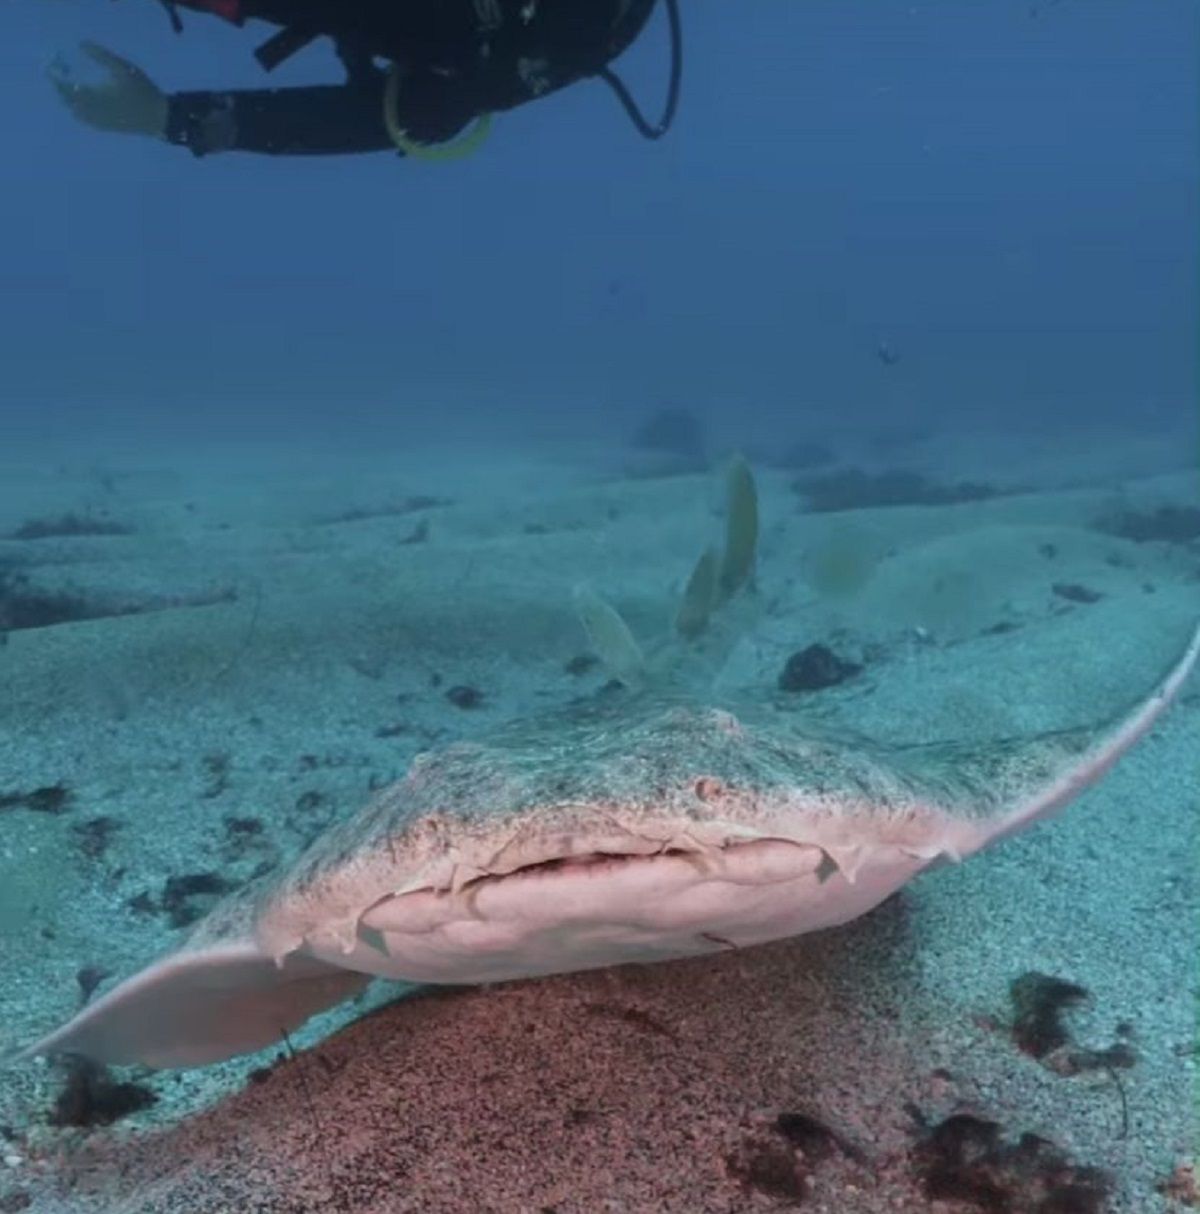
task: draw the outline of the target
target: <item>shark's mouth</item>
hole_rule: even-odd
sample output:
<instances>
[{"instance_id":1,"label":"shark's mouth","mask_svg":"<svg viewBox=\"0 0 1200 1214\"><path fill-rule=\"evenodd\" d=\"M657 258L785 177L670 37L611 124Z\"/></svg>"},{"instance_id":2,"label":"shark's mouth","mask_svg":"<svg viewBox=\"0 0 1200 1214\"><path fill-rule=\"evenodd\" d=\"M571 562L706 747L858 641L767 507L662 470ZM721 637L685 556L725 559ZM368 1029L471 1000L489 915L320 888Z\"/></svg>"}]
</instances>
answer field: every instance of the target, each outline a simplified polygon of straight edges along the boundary
<instances>
[{"instance_id":1,"label":"shark's mouth","mask_svg":"<svg viewBox=\"0 0 1200 1214\"><path fill-rule=\"evenodd\" d=\"M778 839L736 840L702 851L681 847L646 854L597 849L536 858L500 873L479 873L447 889L421 888L388 895L360 916L354 948L339 963L380 975L420 982L475 983L706 954L810 931L851 919L882 899L921 865L895 850L849 882L820 847Z\"/></svg>"},{"instance_id":2,"label":"shark's mouth","mask_svg":"<svg viewBox=\"0 0 1200 1214\"><path fill-rule=\"evenodd\" d=\"M466 881L461 888L466 891L479 890L485 883L539 877L568 870L588 870L592 876L606 869L610 870L622 865L651 862L662 857L690 857L692 863L702 864L705 853L683 848L669 847L652 853L632 853L603 850L557 856L524 864L508 872L481 874Z\"/></svg>"}]
</instances>

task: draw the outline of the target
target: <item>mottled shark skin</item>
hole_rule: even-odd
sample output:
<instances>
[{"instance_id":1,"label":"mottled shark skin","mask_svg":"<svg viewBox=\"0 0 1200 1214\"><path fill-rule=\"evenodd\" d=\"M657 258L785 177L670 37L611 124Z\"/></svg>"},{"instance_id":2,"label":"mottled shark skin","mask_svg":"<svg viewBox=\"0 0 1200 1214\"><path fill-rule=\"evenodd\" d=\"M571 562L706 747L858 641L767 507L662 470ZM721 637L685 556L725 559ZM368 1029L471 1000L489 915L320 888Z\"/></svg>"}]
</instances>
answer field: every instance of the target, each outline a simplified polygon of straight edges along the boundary
<instances>
[{"instance_id":1,"label":"mottled shark skin","mask_svg":"<svg viewBox=\"0 0 1200 1214\"><path fill-rule=\"evenodd\" d=\"M1098 779L1147 732L1178 694L1200 655L1200 628L1153 693L1118 720L1088 728L998 742L886 748L856 738L802 732L790 717L748 708L733 711L645 695L513 723L484 742L461 743L417 758L404 778L317 840L292 866L246 887L217 907L179 947L118 986L22 1054L82 1054L102 1062L172 1067L201 1065L266 1046L315 1013L356 993L372 977L468 984L699 955L796 935L854 920L932 864L962 859L1056 812Z\"/></svg>"}]
</instances>

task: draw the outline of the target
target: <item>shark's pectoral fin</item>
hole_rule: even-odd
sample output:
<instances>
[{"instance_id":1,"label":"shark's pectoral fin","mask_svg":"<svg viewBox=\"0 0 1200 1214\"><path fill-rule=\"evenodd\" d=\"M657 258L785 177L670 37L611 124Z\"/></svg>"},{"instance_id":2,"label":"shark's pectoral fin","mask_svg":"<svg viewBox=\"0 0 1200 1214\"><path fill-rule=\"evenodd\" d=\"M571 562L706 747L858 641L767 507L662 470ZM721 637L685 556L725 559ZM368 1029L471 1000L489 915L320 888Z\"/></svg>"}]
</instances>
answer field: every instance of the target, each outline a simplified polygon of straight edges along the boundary
<instances>
[{"instance_id":1,"label":"shark's pectoral fin","mask_svg":"<svg viewBox=\"0 0 1200 1214\"><path fill-rule=\"evenodd\" d=\"M156 1068L200 1066L266 1047L317 1013L353 995L365 986L369 978L296 953L278 965L249 941L227 941L169 954L127 979L58 1029L22 1051L17 1057L77 1054L105 1064L140 1064Z\"/></svg>"},{"instance_id":2,"label":"shark's pectoral fin","mask_svg":"<svg viewBox=\"0 0 1200 1214\"><path fill-rule=\"evenodd\" d=\"M1000 799L995 811L981 827L975 850L1016 833L1062 809L1111 769L1152 727L1177 698L1200 657L1200 625L1197 626L1183 652L1152 692L1115 720L1090 728L1066 731L992 749L989 754L978 756L977 783L987 782Z\"/></svg>"}]
</instances>

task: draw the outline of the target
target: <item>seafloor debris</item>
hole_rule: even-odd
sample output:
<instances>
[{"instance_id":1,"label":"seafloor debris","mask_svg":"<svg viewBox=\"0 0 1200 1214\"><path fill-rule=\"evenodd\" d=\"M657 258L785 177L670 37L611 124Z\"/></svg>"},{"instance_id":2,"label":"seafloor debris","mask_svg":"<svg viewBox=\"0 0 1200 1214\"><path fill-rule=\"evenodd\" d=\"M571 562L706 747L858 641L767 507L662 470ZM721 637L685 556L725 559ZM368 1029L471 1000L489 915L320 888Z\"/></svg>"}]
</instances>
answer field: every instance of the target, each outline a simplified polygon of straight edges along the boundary
<instances>
[{"instance_id":1,"label":"seafloor debris","mask_svg":"<svg viewBox=\"0 0 1200 1214\"><path fill-rule=\"evenodd\" d=\"M1009 985L1014 1011L1012 1035L1019 1048L1059 1074L1071 1075L1090 1070L1128 1069L1137 1062L1137 1054L1127 1042L1117 1042L1104 1049L1090 1049L1077 1045L1063 1021L1063 1012L1089 999L1089 992L1081 986L1054 977L1031 971L1021 975Z\"/></svg>"},{"instance_id":2,"label":"seafloor debris","mask_svg":"<svg viewBox=\"0 0 1200 1214\"><path fill-rule=\"evenodd\" d=\"M862 666L840 657L822 643L815 643L791 655L788 659L783 670L778 677L777 684L780 690L788 692L815 691L836 685L861 672Z\"/></svg>"},{"instance_id":3,"label":"seafloor debris","mask_svg":"<svg viewBox=\"0 0 1200 1214\"><path fill-rule=\"evenodd\" d=\"M228 586L216 586L209 589L179 594L115 594L85 591L66 586L54 587L35 585L28 573L0 567L0 632L44 628L68 623L113 618L181 607L202 607L234 602L237 598L236 590Z\"/></svg>"},{"instance_id":4,"label":"seafloor debris","mask_svg":"<svg viewBox=\"0 0 1200 1214\"><path fill-rule=\"evenodd\" d=\"M891 470L875 473L851 468L823 475L798 478L792 484L792 490L802 497L808 513L826 513L850 510L918 505L936 506L983 500L996 496L1002 491L990 484L963 481L953 484L936 483L917 471Z\"/></svg>"},{"instance_id":5,"label":"seafloor debris","mask_svg":"<svg viewBox=\"0 0 1200 1214\"><path fill-rule=\"evenodd\" d=\"M1079 583L1069 583L1055 582L1051 588L1054 595L1067 601L1082 604L1091 604L1099 601L1104 597L1101 593Z\"/></svg>"},{"instance_id":6,"label":"seafloor debris","mask_svg":"<svg viewBox=\"0 0 1200 1214\"><path fill-rule=\"evenodd\" d=\"M1120 510L1102 517L1093 524L1096 529L1107 534L1137 542L1162 542L1183 544L1200 539L1200 508L1169 505L1164 505L1153 511Z\"/></svg>"},{"instance_id":7,"label":"seafloor debris","mask_svg":"<svg viewBox=\"0 0 1200 1214\"><path fill-rule=\"evenodd\" d=\"M72 791L64 782L60 781L50 785L41 786L27 791L16 791L0 792L0 812L22 808L35 812L57 815L65 811L70 805L72 798Z\"/></svg>"},{"instance_id":8,"label":"seafloor debris","mask_svg":"<svg viewBox=\"0 0 1200 1214\"><path fill-rule=\"evenodd\" d=\"M132 1082L114 1082L106 1068L79 1056L71 1055L66 1063L66 1082L49 1116L50 1124L59 1127L90 1127L108 1125L131 1113L147 1107L156 1102L157 1096L148 1088Z\"/></svg>"},{"instance_id":9,"label":"seafloor debris","mask_svg":"<svg viewBox=\"0 0 1200 1214\"><path fill-rule=\"evenodd\" d=\"M104 517L78 514L70 512L58 516L29 519L11 532L6 538L23 541L56 538L111 536L121 536L133 534L133 528Z\"/></svg>"},{"instance_id":10,"label":"seafloor debris","mask_svg":"<svg viewBox=\"0 0 1200 1214\"><path fill-rule=\"evenodd\" d=\"M1006 1138L999 1123L961 1111L930 1125L917 1114L922 1126L921 1136L911 1153L911 1160L929 1200L958 1201L985 1212L1035 1214L1102 1214L1112 1186L1110 1178L1098 1168L1076 1165L1050 1141L1027 1131L1014 1142Z\"/></svg>"},{"instance_id":11,"label":"seafloor debris","mask_svg":"<svg viewBox=\"0 0 1200 1214\"><path fill-rule=\"evenodd\" d=\"M861 1150L815 1117L799 1112L784 1112L777 1116L771 1126L748 1134L738 1149L725 1158L727 1170L743 1187L788 1204L801 1204L811 1191L815 1169L840 1154L855 1163L867 1162Z\"/></svg>"},{"instance_id":12,"label":"seafloor debris","mask_svg":"<svg viewBox=\"0 0 1200 1214\"><path fill-rule=\"evenodd\" d=\"M145 913L165 913L171 927L177 929L187 926L207 913L219 897L235 888L235 884L212 872L201 872L167 877L158 900L145 890L128 901L131 909Z\"/></svg>"},{"instance_id":13,"label":"seafloor debris","mask_svg":"<svg viewBox=\"0 0 1200 1214\"><path fill-rule=\"evenodd\" d=\"M471 710L480 708L484 702L484 693L476 687L469 685L456 685L449 688L445 693L445 698L452 704L460 709Z\"/></svg>"},{"instance_id":14,"label":"seafloor debris","mask_svg":"<svg viewBox=\"0 0 1200 1214\"><path fill-rule=\"evenodd\" d=\"M1188 1208L1193 1208L1200 1205L1200 1185L1197 1180L1194 1163L1187 1161L1178 1164L1168 1176L1156 1186L1158 1190L1167 1200L1176 1202Z\"/></svg>"}]
</instances>

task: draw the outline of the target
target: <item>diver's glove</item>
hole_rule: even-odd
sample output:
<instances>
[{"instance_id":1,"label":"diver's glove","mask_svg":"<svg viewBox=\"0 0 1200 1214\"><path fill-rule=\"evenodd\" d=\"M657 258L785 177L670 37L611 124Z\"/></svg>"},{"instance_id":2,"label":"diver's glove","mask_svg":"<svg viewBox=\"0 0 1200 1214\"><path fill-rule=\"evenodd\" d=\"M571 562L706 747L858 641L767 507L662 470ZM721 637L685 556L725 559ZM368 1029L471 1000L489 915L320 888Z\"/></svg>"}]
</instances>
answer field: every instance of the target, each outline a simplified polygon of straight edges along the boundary
<instances>
[{"instance_id":1,"label":"diver's glove","mask_svg":"<svg viewBox=\"0 0 1200 1214\"><path fill-rule=\"evenodd\" d=\"M168 98L140 68L96 43L86 41L81 47L84 53L107 72L108 79L96 84L85 84L74 79L68 65L60 59L51 64L47 75L69 109L81 121L99 130L142 134L165 139L168 119Z\"/></svg>"}]
</instances>

